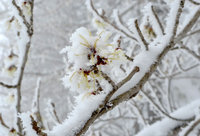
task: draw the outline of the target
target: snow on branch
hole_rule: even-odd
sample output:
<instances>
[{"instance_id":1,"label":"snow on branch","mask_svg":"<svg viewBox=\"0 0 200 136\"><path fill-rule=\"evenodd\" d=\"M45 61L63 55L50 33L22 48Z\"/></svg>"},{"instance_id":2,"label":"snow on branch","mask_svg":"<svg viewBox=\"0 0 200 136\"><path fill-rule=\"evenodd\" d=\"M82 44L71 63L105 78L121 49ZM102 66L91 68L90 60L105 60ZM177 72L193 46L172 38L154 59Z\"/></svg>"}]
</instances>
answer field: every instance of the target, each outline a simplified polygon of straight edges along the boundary
<instances>
[{"instance_id":1,"label":"snow on branch","mask_svg":"<svg viewBox=\"0 0 200 136\"><path fill-rule=\"evenodd\" d=\"M173 1L167 22L166 34L159 37L155 38L153 42L149 43L148 50L142 50L134 59L131 65L132 69L129 73L126 78L117 84L114 80L114 76L112 74L112 66L119 67L121 62L116 65L113 60L121 60L124 56L123 51L114 44L107 43L107 40L103 40L105 36L105 32L101 32L98 36L92 36L91 32L85 28L80 28L71 36L72 47L67 47L64 51L68 53L68 57L69 61L72 65L68 71L70 71L64 80L66 85L73 91L75 90L79 92L79 96L76 97L76 105L74 109L66 120L60 124L56 126L50 131L47 133L51 136L59 135L62 136L66 135L71 136L79 136L85 133L89 127L97 118L111 110L120 103L130 99L137 95L137 94L155 70L158 65L167 52L177 44L173 41L175 40L180 17L184 6L185 0ZM127 36L125 32L120 30L108 22L108 21L105 17L100 15L99 13L94 7L91 0L88 0L87 3L89 10L93 12L94 16L109 24L117 30L121 32L126 36ZM182 122L183 121L189 121L186 119L182 120L180 119L176 119L170 116L167 116L171 119ZM99 85L102 88L101 91L96 92ZM80 113L84 113L85 114L80 116ZM117 59L112 59L116 57L117 54ZM105 71L111 71L108 73ZM136 24L138 26L137 21Z\"/></svg>"},{"instance_id":2,"label":"snow on branch","mask_svg":"<svg viewBox=\"0 0 200 136\"><path fill-rule=\"evenodd\" d=\"M170 119L170 118L167 117L163 119L162 120L155 123L151 125L146 127L135 136L157 136L166 135L171 132L171 131L177 127L181 126L186 123L184 122L178 121ZM170 114L172 116L178 118L187 118L189 119L194 117L195 115L195 109L199 107L200 103L200 100L197 100L177 110Z\"/></svg>"}]
</instances>

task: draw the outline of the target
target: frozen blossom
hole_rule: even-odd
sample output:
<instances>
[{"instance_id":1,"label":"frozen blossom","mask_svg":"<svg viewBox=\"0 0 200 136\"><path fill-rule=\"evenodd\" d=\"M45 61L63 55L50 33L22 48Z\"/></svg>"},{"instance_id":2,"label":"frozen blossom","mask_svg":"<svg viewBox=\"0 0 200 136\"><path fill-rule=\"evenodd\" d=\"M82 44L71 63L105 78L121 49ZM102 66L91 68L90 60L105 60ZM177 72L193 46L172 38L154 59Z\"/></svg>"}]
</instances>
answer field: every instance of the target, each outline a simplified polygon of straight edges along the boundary
<instances>
[{"instance_id":1,"label":"frozen blossom","mask_svg":"<svg viewBox=\"0 0 200 136\"><path fill-rule=\"evenodd\" d=\"M67 74L64 79L64 84L69 87L73 90L80 92L85 92L83 91L89 92L92 94L96 94L98 90L102 91L101 83L103 78L101 74L102 71L112 71L113 66L114 67L119 67L120 65L121 64L126 62L126 59L124 53L120 47L115 43L117 42L110 42L110 38L111 34L110 32L102 31L97 33L97 36L93 36L91 32L87 29L82 27L78 29L77 29L75 33L73 33L71 38L72 46L66 47L65 49L67 52L68 56L68 60L72 65L73 66L68 69L69 70Z\"/></svg>"}]
</instances>

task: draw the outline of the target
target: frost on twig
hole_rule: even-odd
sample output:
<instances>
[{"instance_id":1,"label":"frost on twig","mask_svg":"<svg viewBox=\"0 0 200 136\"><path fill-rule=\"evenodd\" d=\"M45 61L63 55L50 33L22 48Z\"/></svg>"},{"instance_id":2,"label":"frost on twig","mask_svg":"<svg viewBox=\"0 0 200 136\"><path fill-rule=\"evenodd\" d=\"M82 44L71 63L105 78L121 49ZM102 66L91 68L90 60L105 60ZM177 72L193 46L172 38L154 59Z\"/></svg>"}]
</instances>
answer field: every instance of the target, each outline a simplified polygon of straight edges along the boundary
<instances>
[{"instance_id":1,"label":"frost on twig","mask_svg":"<svg viewBox=\"0 0 200 136\"><path fill-rule=\"evenodd\" d=\"M36 119L36 120L42 129L43 127L44 129L44 126L40 110L40 88L41 80L39 77L37 81L37 86L36 86L34 98L32 104L32 111L33 115Z\"/></svg>"},{"instance_id":2,"label":"frost on twig","mask_svg":"<svg viewBox=\"0 0 200 136\"><path fill-rule=\"evenodd\" d=\"M18 40L19 48L18 46L19 52L19 64L17 68L17 69L16 85L17 93L16 98L16 122L18 129L19 133L23 132L22 131L22 127L20 119L17 115L19 113L21 113L21 86L24 74L24 72L26 64L28 57L29 50L31 45L31 41L33 33L33 16L34 0L26 1L22 1L18 3L17 4L16 0L11 0L13 1L9 1L10 6L12 6L12 10L14 15L14 20L15 18L18 23L20 29L21 28L18 32ZM23 7L24 6L27 8L23 9ZM12 23L11 21L10 23Z\"/></svg>"},{"instance_id":3,"label":"frost on twig","mask_svg":"<svg viewBox=\"0 0 200 136\"><path fill-rule=\"evenodd\" d=\"M53 121L53 123L57 124L61 124L61 122L58 116L56 111L56 107L54 103L50 100L48 101L47 110L46 108L47 116L51 119L49 120Z\"/></svg>"},{"instance_id":4,"label":"frost on twig","mask_svg":"<svg viewBox=\"0 0 200 136\"><path fill-rule=\"evenodd\" d=\"M185 122L178 121L170 119L171 118L165 117L167 118L164 118L160 121L156 122L150 126L148 126L146 127L137 134L135 135L138 136L144 136L146 135L151 136L155 136L171 134L169 133L174 129L185 124ZM189 104L184 106L176 111L175 111L169 115L176 117L174 118L191 118L195 116L194 109L197 109L195 108L199 107L200 101L198 100L195 101Z\"/></svg>"}]
</instances>

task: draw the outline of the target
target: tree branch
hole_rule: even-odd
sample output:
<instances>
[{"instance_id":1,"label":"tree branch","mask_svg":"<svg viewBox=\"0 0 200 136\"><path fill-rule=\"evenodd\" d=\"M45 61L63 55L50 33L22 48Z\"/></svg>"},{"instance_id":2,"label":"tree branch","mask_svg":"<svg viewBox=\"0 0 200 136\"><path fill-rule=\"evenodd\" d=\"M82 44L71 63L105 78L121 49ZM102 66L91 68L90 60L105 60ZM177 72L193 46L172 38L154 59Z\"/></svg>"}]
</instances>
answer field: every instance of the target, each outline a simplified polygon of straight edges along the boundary
<instances>
[{"instance_id":1,"label":"tree branch","mask_svg":"<svg viewBox=\"0 0 200 136\"><path fill-rule=\"evenodd\" d=\"M196 5L200 5L200 3L193 0L189 0L190 2Z\"/></svg>"},{"instance_id":2,"label":"tree branch","mask_svg":"<svg viewBox=\"0 0 200 136\"><path fill-rule=\"evenodd\" d=\"M147 96L149 95L145 92L143 91L145 90L141 89L142 94L147 98L150 103L151 104L161 113L165 116L173 120L178 121L184 121L185 122L190 121L194 119L194 117L187 119L189 118L185 119L181 119L170 116L170 115L162 110L159 105L154 102L152 98L149 97L151 96Z\"/></svg>"},{"instance_id":3,"label":"tree branch","mask_svg":"<svg viewBox=\"0 0 200 136\"><path fill-rule=\"evenodd\" d=\"M184 36L190 31L188 30L192 30L191 29L194 25L198 19L200 15L200 9L198 10L197 11L194 15L192 19L190 20L189 21L185 27L183 29L178 35L175 41L179 41L180 39L184 38Z\"/></svg>"},{"instance_id":4,"label":"tree branch","mask_svg":"<svg viewBox=\"0 0 200 136\"><path fill-rule=\"evenodd\" d=\"M154 6L151 6L151 8L153 15L154 15L157 22L158 23L163 35L165 34L164 31L164 29L160 20L154 8Z\"/></svg>"},{"instance_id":5,"label":"tree branch","mask_svg":"<svg viewBox=\"0 0 200 136\"><path fill-rule=\"evenodd\" d=\"M28 59L28 55L31 44L31 41L33 33L33 14L34 4L34 0L30 1L31 9L31 11L30 24L27 20L24 14L23 13L22 9L16 4L16 0L12 0L13 7L14 6L17 10L19 15L22 19L23 20L23 24L25 25L27 29L27 33L29 37L29 41L26 43L25 48L25 53L22 59L22 65L20 67L19 77L17 81L17 99L16 108L17 114L20 113L21 113L21 85L23 78L24 74L24 70ZM20 134L22 131L22 125L19 117L16 114L17 118L17 124L19 132Z\"/></svg>"},{"instance_id":6,"label":"tree branch","mask_svg":"<svg viewBox=\"0 0 200 136\"><path fill-rule=\"evenodd\" d=\"M182 135L184 136L187 136L193 131L196 126L200 124L200 119L197 120L193 122L192 121L191 127L185 132L186 133Z\"/></svg>"},{"instance_id":7,"label":"tree branch","mask_svg":"<svg viewBox=\"0 0 200 136\"><path fill-rule=\"evenodd\" d=\"M136 41L138 40L134 37L130 35L123 30L122 30L116 26L116 25L112 23L104 16L100 15L96 9L95 8L93 4L92 0L88 0L89 4L88 3L89 8L95 16L96 16L100 19L107 24L117 32L121 33L122 35L129 38L134 41Z\"/></svg>"},{"instance_id":8,"label":"tree branch","mask_svg":"<svg viewBox=\"0 0 200 136\"><path fill-rule=\"evenodd\" d=\"M2 82L0 82L0 85L9 89L17 88L18 85L9 85Z\"/></svg>"},{"instance_id":9,"label":"tree branch","mask_svg":"<svg viewBox=\"0 0 200 136\"><path fill-rule=\"evenodd\" d=\"M138 22L136 19L135 21L134 24L135 22L135 27L140 38L145 47L146 51L148 51L149 50L147 41L145 39L139 27Z\"/></svg>"}]
</instances>

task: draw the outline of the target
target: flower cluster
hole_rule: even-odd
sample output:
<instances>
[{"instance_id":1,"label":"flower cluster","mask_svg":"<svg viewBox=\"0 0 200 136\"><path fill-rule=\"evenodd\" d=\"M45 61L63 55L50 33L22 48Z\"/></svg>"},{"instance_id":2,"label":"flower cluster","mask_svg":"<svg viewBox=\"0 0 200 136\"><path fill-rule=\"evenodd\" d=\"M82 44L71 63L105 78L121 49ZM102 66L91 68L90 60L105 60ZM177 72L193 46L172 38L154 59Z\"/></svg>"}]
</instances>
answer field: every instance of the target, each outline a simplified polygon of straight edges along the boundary
<instances>
[{"instance_id":1,"label":"flower cluster","mask_svg":"<svg viewBox=\"0 0 200 136\"><path fill-rule=\"evenodd\" d=\"M118 65L118 66L124 62L125 62L126 58L121 48L116 44L114 42L110 43L108 42L111 35L111 33L104 31L101 32L96 35L98 36L92 36L91 32L85 28L81 27L81 28L77 29L75 33L74 34L73 33L71 38L72 46L68 47L65 48L68 54L68 62L70 62L73 66L68 69L68 73L64 79L64 83L73 90L75 90L79 92L83 92L84 91L89 92L89 94L96 94L102 90L101 82L103 78L101 74L102 71L111 71L113 66L114 65Z\"/></svg>"}]
</instances>

